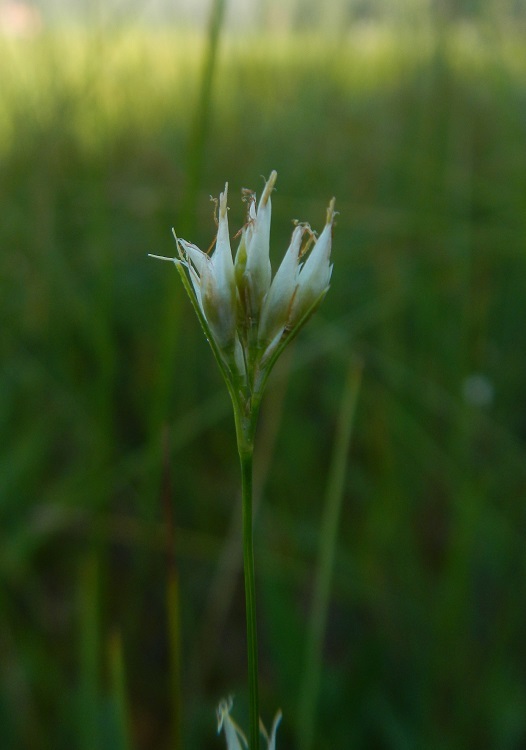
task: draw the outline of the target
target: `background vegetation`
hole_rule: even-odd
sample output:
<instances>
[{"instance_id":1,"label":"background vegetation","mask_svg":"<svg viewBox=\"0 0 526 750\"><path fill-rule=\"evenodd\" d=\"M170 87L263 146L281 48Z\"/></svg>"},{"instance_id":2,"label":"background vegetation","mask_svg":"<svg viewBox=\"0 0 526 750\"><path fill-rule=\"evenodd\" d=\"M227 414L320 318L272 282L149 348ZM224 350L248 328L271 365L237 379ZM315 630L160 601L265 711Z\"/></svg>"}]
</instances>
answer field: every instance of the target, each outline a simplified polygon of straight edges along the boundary
<instances>
[{"instance_id":1,"label":"background vegetation","mask_svg":"<svg viewBox=\"0 0 526 750\"><path fill-rule=\"evenodd\" d=\"M262 188L261 176L277 168L272 244L277 260L285 249L294 217L321 229L328 199L337 196L333 286L322 308L280 364L268 394L259 435L257 550L264 720L280 706L285 716L277 747L298 750L299 697L305 669L306 638L327 477L348 369L364 366L347 468L314 726L317 750L519 748L526 746L526 514L525 290L526 286L526 31L516 6L490 16L472 2L459 17L442 5L402 19L358 12L337 28L221 34L221 3L215 3L215 22L202 32L117 25L61 28L0 41L0 353L0 746L8 749L221 748L224 740L214 737L213 711L218 699L233 691L240 723L246 717L244 619L238 540L238 470L227 394L174 269L147 259L146 253L173 254L170 226L205 249L215 233L209 196L230 182L232 232L244 224L241 187Z\"/></svg>"}]
</instances>

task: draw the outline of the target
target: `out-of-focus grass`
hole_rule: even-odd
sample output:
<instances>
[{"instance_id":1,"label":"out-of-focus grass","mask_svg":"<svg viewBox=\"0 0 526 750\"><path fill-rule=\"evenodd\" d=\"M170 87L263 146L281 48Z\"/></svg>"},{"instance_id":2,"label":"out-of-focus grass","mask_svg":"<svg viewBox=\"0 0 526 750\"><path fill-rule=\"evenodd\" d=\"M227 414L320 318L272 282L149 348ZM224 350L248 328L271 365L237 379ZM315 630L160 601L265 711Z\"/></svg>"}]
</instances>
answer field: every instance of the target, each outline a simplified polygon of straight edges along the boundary
<instances>
[{"instance_id":1,"label":"out-of-focus grass","mask_svg":"<svg viewBox=\"0 0 526 750\"><path fill-rule=\"evenodd\" d=\"M292 362L279 435L264 442L275 458L265 480L257 537L262 645L262 707L265 721L279 704L285 715L279 745L296 748L293 728L324 488L347 353L357 349L365 364L328 621L317 748L520 748L526 740L524 491L526 486L524 317L526 201L526 57L518 36L473 27L359 29L334 41L311 36L224 39L215 78L193 240L207 248L215 231L208 197L230 180L232 231L245 220L235 195L275 167L280 176L274 202L273 245L279 258L296 217L321 229L327 200L335 193L340 214L335 236L333 286L323 306L298 341ZM73 32L0 43L0 248L1 319L0 424L0 746L70 748L125 746L148 748L169 746L171 685L166 589L169 573L161 494L164 431L170 435L180 590L185 747L212 747L214 701L231 689L243 714L245 680L242 589L234 595L226 624L218 618L217 649L200 648L214 625L203 621L217 562L237 500L237 464L227 396L175 274L147 260L146 252L174 253L169 228L191 220L181 215L189 169L187 147L198 95L204 41L177 34L127 31L110 36ZM164 355L166 325L173 340L173 362Z\"/></svg>"}]
</instances>

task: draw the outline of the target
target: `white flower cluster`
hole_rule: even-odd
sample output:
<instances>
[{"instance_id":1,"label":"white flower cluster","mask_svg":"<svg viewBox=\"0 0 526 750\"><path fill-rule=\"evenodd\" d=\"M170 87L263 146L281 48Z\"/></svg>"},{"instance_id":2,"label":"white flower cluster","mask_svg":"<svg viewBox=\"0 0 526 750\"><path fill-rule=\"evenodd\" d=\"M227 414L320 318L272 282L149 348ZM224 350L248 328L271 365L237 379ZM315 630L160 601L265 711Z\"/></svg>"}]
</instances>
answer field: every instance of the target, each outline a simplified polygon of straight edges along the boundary
<instances>
[{"instance_id":1,"label":"white flower cluster","mask_svg":"<svg viewBox=\"0 0 526 750\"><path fill-rule=\"evenodd\" d=\"M218 228L214 252L210 255L184 239L177 239L180 257L171 259L186 271L190 280L198 311L207 334L213 341L230 373L247 382L253 382L255 369L262 370L271 362L272 356L291 334L295 333L322 300L329 287L332 270L330 258L334 217L334 198L330 203L325 227L317 240L308 224L297 223L289 246L277 271L272 279L270 255L271 195L278 174L274 170L267 181L257 208L255 194L245 190L249 206L247 221L241 232L241 238L234 260L230 242L227 204L228 182L219 198Z\"/></svg>"}]
</instances>

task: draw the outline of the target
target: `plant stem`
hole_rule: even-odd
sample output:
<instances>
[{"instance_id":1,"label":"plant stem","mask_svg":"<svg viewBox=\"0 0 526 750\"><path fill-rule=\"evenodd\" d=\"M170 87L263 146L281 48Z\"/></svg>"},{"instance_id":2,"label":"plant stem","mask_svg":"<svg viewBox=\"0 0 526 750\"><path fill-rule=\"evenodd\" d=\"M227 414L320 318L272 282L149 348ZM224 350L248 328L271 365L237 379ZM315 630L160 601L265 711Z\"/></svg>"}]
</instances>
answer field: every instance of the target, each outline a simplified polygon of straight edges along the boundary
<instances>
[{"instance_id":1,"label":"plant stem","mask_svg":"<svg viewBox=\"0 0 526 750\"><path fill-rule=\"evenodd\" d=\"M305 665L305 672L299 691L298 732L298 746L305 750L310 750L314 744L317 707L322 671L323 645L330 602L330 594L337 543L338 529L343 499L349 447L354 421L356 405L361 384L362 364L353 360L350 363L340 408L338 425L326 490L324 506L320 529L318 558L307 642Z\"/></svg>"},{"instance_id":2,"label":"plant stem","mask_svg":"<svg viewBox=\"0 0 526 750\"><path fill-rule=\"evenodd\" d=\"M243 551L245 594L249 701L249 750L259 750L259 704L258 681L258 659L255 582L253 541L252 494L253 460L253 439L257 415L255 411L251 411L248 417L241 413L241 408L234 406L237 438L241 469L242 487L243 541Z\"/></svg>"}]
</instances>

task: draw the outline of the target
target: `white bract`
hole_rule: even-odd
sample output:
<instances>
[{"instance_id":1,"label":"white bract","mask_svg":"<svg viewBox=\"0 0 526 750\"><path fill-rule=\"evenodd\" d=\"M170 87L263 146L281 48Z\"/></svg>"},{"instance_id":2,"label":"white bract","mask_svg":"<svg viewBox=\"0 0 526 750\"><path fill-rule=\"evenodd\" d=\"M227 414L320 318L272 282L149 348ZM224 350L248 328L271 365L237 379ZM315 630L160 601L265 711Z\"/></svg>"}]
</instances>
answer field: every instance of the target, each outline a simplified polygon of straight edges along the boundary
<instances>
[{"instance_id":1,"label":"white bract","mask_svg":"<svg viewBox=\"0 0 526 750\"><path fill-rule=\"evenodd\" d=\"M181 239L178 242L183 252L197 300L214 336L220 348L225 349L231 348L235 340L236 320L236 295L234 277L234 268L230 244L227 211L227 202L228 182L220 195L219 202L219 218L215 252L210 256L192 244Z\"/></svg>"},{"instance_id":2,"label":"white bract","mask_svg":"<svg viewBox=\"0 0 526 750\"><path fill-rule=\"evenodd\" d=\"M334 215L334 198L330 203L327 213L327 222L319 238L315 243L312 250L299 271L296 293L293 301L289 324L294 326L320 298L328 289L333 267L330 263L330 257L332 241L332 227Z\"/></svg>"},{"instance_id":3,"label":"white bract","mask_svg":"<svg viewBox=\"0 0 526 750\"><path fill-rule=\"evenodd\" d=\"M280 338L290 318L296 290L298 286L299 266L299 255L305 227L297 226L293 233L290 245L278 269L262 306L261 317L258 329L258 340L264 344L268 344L276 338Z\"/></svg>"},{"instance_id":4,"label":"white bract","mask_svg":"<svg viewBox=\"0 0 526 750\"><path fill-rule=\"evenodd\" d=\"M223 730L226 740L227 746L227 750L241 750L248 748L248 743L244 734L235 721L231 718L230 714L233 704L233 700L230 696L227 700L222 700L217 708L218 734ZM281 711L277 711L269 736L263 724L260 719L260 731L267 744L266 750L276 750L276 732L282 717Z\"/></svg>"},{"instance_id":5,"label":"white bract","mask_svg":"<svg viewBox=\"0 0 526 750\"><path fill-rule=\"evenodd\" d=\"M329 287L332 270L330 259L334 218L334 199L330 202L325 226L318 240L308 224L296 223L289 246L273 279L270 258L271 198L277 176L274 170L266 183L257 208L255 194L245 191L248 208L246 225L242 228L240 241L234 262L229 237L227 200L228 182L219 198L218 230L213 254L205 253L192 243L176 237L179 253L179 258L152 257L173 261L181 272L183 281L225 376L248 397L264 385L267 375L284 345L293 337L324 297Z\"/></svg>"},{"instance_id":6,"label":"white bract","mask_svg":"<svg viewBox=\"0 0 526 750\"><path fill-rule=\"evenodd\" d=\"M276 735L277 729L282 718L282 713L278 710L275 717L272 725L270 737L267 733L261 721L260 722L260 730L267 742L267 750L276 750Z\"/></svg>"},{"instance_id":7,"label":"white bract","mask_svg":"<svg viewBox=\"0 0 526 750\"><path fill-rule=\"evenodd\" d=\"M255 197L250 199L248 220L247 225L243 232L245 236L242 241L246 249L246 261L243 265L240 283L241 303L246 306L248 314L256 321L259 319L262 303L269 289L271 281L270 240L271 210L271 193L278 175L274 170L265 186L256 213L255 206Z\"/></svg>"},{"instance_id":8,"label":"white bract","mask_svg":"<svg viewBox=\"0 0 526 750\"><path fill-rule=\"evenodd\" d=\"M218 725L217 729L218 735L223 729L227 744L227 750L242 750L243 746L248 749L248 743L244 734L237 724L233 720L230 715L233 703L233 699L229 696L228 700L222 700L219 704L217 710L217 717Z\"/></svg>"}]
</instances>

